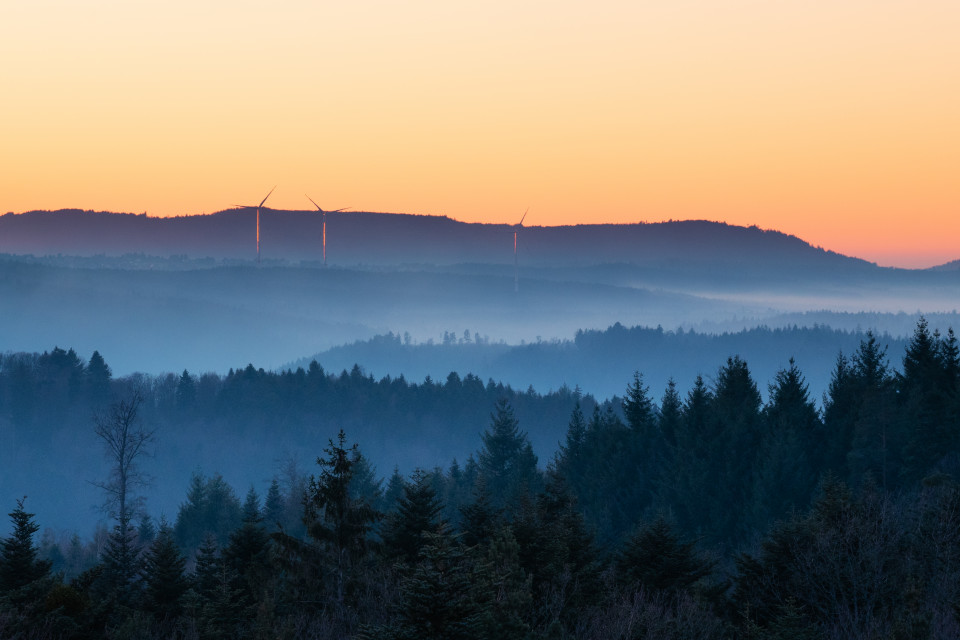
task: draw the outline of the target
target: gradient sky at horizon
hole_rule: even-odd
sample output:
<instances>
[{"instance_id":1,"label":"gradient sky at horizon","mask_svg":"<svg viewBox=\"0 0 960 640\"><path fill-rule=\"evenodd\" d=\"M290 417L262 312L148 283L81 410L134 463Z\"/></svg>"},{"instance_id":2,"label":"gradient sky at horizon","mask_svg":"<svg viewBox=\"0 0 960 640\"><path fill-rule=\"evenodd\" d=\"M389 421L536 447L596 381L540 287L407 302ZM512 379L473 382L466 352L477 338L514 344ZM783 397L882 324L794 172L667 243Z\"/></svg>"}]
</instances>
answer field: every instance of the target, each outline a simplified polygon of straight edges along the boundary
<instances>
[{"instance_id":1,"label":"gradient sky at horizon","mask_svg":"<svg viewBox=\"0 0 960 640\"><path fill-rule=\"evenodd\" d=\"M274 184L279 185L268 204L285 209L308 209L307 193L325 207L447 215L463 221L516 222L529 205L531 225L703 219L778 229L824 247L887 265L928 266L960 257L960 4L953 0L839 0L835 2L674 0L670 2L410 2L222 1L37 0L4 6L0 80L6 92L0 111L0 211L71 208L192 215L259 201Z\"/></svg>"}]
</instances>

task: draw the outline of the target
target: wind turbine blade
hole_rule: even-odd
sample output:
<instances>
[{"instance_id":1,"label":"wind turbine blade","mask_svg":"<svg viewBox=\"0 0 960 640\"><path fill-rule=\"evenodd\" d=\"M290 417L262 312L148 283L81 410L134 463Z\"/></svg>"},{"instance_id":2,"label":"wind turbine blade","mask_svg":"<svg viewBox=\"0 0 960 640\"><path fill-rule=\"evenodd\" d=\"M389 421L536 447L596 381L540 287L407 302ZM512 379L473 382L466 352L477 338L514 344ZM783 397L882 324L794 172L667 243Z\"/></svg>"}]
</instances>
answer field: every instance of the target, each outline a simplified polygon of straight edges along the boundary
<instances>
[{"instance_id":1,"label":"wind turbine blade","mask_svg":"<svg viewBox=\"0 0 960 640\"><path fill-rule=\"evenodd\" d=\"M519 223L518 222L519 226L523 226L523 222L529 210L529 206L524 213Z\"/></svg>"},{"instance_id":2,"label":"wind turbine blade","mask_svg":"<svg viewBox=\"0 0 960 640\"><path fill-rule=\"evenodd\" d=\"M346 208L342 208L331 211L332 212L341 212L346 211L352 208L353 207L344 207Z\"/></svg>"},{"instance_id":3,"label":"wind turbine blade","mask_svg":"<svg viewBox=\"0 0 960 640\"><path fill-rule=\"evenodd\" d=\"M260 204L259 207L262 207L263 205L275 189L276 185L270 191Z\"/></svg>"},{"instance_id":4,"label":"wind turbine blade","mask_svg":"<svg viewBox=\"0 0 960 640\"><path fill-rule=\"evenodd\" d=\"M305 193L305 196L315 205L319 212L324 212L320 206L307 195Z\"/></svg>"}]
</instances>

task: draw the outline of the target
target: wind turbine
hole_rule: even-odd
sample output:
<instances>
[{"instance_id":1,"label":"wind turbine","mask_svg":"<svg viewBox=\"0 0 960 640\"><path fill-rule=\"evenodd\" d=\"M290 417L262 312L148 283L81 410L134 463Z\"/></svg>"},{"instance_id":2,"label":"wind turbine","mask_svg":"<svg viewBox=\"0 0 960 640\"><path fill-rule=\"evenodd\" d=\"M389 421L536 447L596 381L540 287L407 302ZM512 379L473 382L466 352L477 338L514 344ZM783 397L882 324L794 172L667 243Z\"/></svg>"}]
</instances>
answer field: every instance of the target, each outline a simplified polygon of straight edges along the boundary
<instances>
[{"instance_id":1,"label":"wind turbine","mask_svg":"<svg viewBox=\"0 0 960 640\"><path fill-rule=\"evenodd\" d=\"M314 205L322 215L322 219L323 223L322 228L323 266L327 267L326 254L326 213L344 212L351 207L348 207L330 211L329 212L324 210L314 201L306 193L305 195Z\"/></svg>"},{"instance_id":2,"label":"wind turbine","mask_svg":"<svg viewBox=\"0 0 960 640\"><path fill-rule=\"evenodd\" d=\"M519 229L523 227L523 222L529 210L529 206L521 218L520 222L515 225L513 234L514 238L515 275L515 293L519 291L518 261L518 235Z\"/></svg>"},{"instance_id":3,"label":"wind turbine","mask_svg":"<svg viewBox=\"0 0 960 640\"><path fill-rule=\"evenodd\" d=\"M259 265L261 261L260 248L260 209L275 189L276 184L264 198L259 205L256 205L256 235L257 257L257 264ZM235 207L250 208L254 208L254 205L234 205Z\"/></svg>"}]
</instances>

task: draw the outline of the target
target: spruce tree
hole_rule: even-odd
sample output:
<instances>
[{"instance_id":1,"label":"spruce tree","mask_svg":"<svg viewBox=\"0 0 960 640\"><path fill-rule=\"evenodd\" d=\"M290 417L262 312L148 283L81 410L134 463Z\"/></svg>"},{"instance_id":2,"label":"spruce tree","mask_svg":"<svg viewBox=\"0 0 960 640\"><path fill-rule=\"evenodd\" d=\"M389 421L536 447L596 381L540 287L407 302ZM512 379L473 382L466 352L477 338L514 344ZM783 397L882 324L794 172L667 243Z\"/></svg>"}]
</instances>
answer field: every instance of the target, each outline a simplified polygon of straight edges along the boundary
<instances>
[{"instance_id":1,"label":"spruce tree","mask_svg":"<svg viewBox=\"0 0 960 640\"><path fill-rule=\"evenodd\" d=\"M443 519L455 527L459 527L461 523L461 509L471 501L473 491L473 487L467 485L464 470L454 457L446 474L445 492L440 498L444 505Z\"/></svg>"},{"instance_id":2,"label":"spruce tree","mask_svg":"<svg viewBox=\"0 0 960 640\"><path fill-rule=\"evenodd\" d=\"M285 503L278 480L274 477L269 487L264 504L263 515L263 522L269 532L275 531L283 521L285 508Z\"/></svg>"},{"instance_id":3,"label":"spruce tree","mask_svg":"<svg viewBox=\"0 0 960 640\"><path fill-rule=\"evenodd\" d=\"M110 598L121 605L128 606L135 601L140 569L140 548L136 540L136 531L130 524L129 519L120 519L114 527L108 539L103 561L103 577L105 589Z\"/></svg>"},{"instance_id":4,"label":"spruce tree","mask_svg":"<svg viewBox=\"0 0 960 640\"><path fill-rule=\"evenodd\" d=\"M536 467L537 460L533 454L525 433L521 432L512 408L506 398L500 398L491 417L491 427L482 434L483 447L479 454L480 473L496 506L503 506L518 497L521 492L536 490L539 479Z\"/></svg>"},{"instance_id":5,"label":"spruce tree","mask_svg":"<svg viewBox=\"0 0 960 640\"><path fill-rule=\"evenodd\" d=\"M715 563L704 559L696 552L694 542L682 542L662 515L649 524L641 526L625 544L617 559L618 576L622 582L636 589L642 588L648 593L662 592L670 596L692 589L712 572Z\"/></svg>"},{"instance_id":6,"label":"spruce tree","mask_svg":"<svg viewBox=\"0 0 960 640\"><path fill-rule=\"evenodd\" d=\"M505 638L524 640L533 638L531 621L533 617L534 603L532 592L532 579L522 567L520 557L521 550L509 527L501 527L490 541L487 547L484 562L475 581L474 589L486 591L489 599L478 622L478 637L492 639Z\"/></svg>"},{"instance_id":7,"label":"spruce tree","mask_svg":"<svg viewBox=\"0 0 960 640\"><path fill-rule=\"evenodd\" d=\"M190 581L193 588L184 596L189 612L195 620L199 637L205 640L226 640L237 636L237 631L244 619L244 608L247 603L244 597L244 592L238 585L240 578L225 561L219 551L216 537L211 533L206 536L197 551L195 567Z\"/></svg>"},{"instance_id":8,"label":"spruce tree","mask_svg":"<svg viewBox=\"0 0 960 640\"><path fill-rule=\"evenodd\" d=\"M955 366L950 362L955 357L950 352L956 349L956 345L946 346L936 333L930 334L925 318L921 317L904 355L902 374L897 375L897 398L900 406L901 422L898 431L905 444L904 473L909 480L917 480L929 472L934 463L949 452L956 449L955 441L955 418L952 414L954 390L949 369Z\"/></svg>"},{"instance_id":9,"label":"spruce tree","mask_svg":"<svg viewBox=\"0 0 960 640\"><path fill-rule=\"evenodd\" d=\"M664 440L666 450L671 452L677 445L677 437L681 431L682 409L682 401L676 387L676 383L673 378L670 378L661 401L659 416L659 430Z\"/></svg>"},{"instance_id":10,"label":"spruce tree","mask_svg":"<svg viewBox=\"0 0 960 640\"><path fill-rule=\"evenodd\" d=\"M946 378L946 387L951 393L955 394L960 383L960 345L952 327L948 329L946 338L942 338L938 346L938 355L943 372Z\"/></svg>"},{"instance_id":11,"label":"spruce tree","mask_svg":"<svg viewBox=\"0 0 960 640\"><path fill-rule=\"evenodd\" d=\"M94 407L98 407L103 405L109 400L110 394L110 385L112 374L111 370L98 351L94 351L86 367L85 374L87 391Z\"/></svg>"},{"instance_id":12,"label":"spruce tree","mask_svg":"<svg viewBox=\"0 0 960 640\"><path fill-rule=\"evenodd\" d=\"M16 501L16 507L9 515L13 525L12 535L0 542L0 593L16 590L48 576L51 568L51 562L38 558L38 550L33 541L33 537L40 527L33 521L34 514L27 513L24 508L25 497Z\"/></svg>"},{"instance_id":13,"label":"spruce tree","mask_svg":"<svg viewBox=\"0 0 960 640\"><path fill-rule=\"evenodd\" d=\"M428 533L436 533L440 528L442 523L440 516L443 510L443 506L430 483L430 475L418 468L404 488L404 496L399 501L397 511L387 520L382 534L388 553L412 564L417 558Z\"/></svg>"},{"instance_id":14,"label":"spruce tree","mask_svg":"<svg viewBox=\"0 0 960 640\"><path fill-rule=\"evenodd\" d=\"M753 497L753 528L764 529L770 521L782 518L792 509L806 508L816 484L818 475L809 457L821 446L823 439L822 425L817 411L809 397L807 384L792 358L789 369L778 371L774 385L770 385L769 402L763 411L764 431L759 454L753 472L754 482Z\"/></svg>"},{"instance_id":15,"label":"spruce tree","mask_svg":"<svg viewBox=\"0 0 960 640\"><path fill-rule=\"evenodd\" d=\"M406 482L399 470L399 467L395 467L387 483L383 496L380 510L385 514L389 514L395 512L399 503L403 496Z\"/></svg>"},{"instance_id":16,"label":"spruce tree","mask_svg":"<svg viewBox=\"0 0 960 640\"><path fill-rule=\"evenodd\" d=\"M206 480L200 472L194 472L191 477L186 500L179 508L174 526L174 536L179 546L184 549L195 549L202 543L208 533L204 521L204 516L206 500Z\"/></svg>"},{"instance_id":17,"label":"spruce tree","mask_svg":"<svg viewBox=\"0 0 960 640\"><path fill-rule=\"evenodd\" d=\"M320 546L322 560L328 568L328 575L331 579L330 589L337 603L343 604L349 585L356 580L355 571L368 552L370 531L381 515L362 498L355 499L350 492L355 456L358 449L356 444L349 448L345 447L346 437L341 429L336 444L331 440L325 451L327 458L317 458L317 464L322 468L319 477L311 477L307 493L305 515L308 536Z\"/></svg>"},{"instance_id":18,"label":"spruce tree","mask_svg":"<svg viewBox=\"0 0 960 640\"><path fill-rule=\"evenodd\" d=\"M140 522L137 528L137 540L139 545L143 547L147 547L155 540L157 533L157 529L154 524L153 520L149 514L143 514L141 517Z\"/></svg>"},{"instance_id":19,"label":"spruce tree","mask_svg":"<svg viewBox=\"0 0 960 640\"><path fill-rule=\"evenodd\" d=\"M571 487L581 487L584 483L584 476L589 473L584 447L587 437L588 425L581 408L579 397L578 396L571 414L568 424L565 442L561 444L555 458L554 465L558 473L564 477Z\"/></svg>"},{"instance_id":20,"label":"spruce tree","mask_svg":"<svg viewBox=\"0 0 960 640\"><path fill-rule=\"evenodd\" d=\"M438 532L426 534L426 542L419 561L400 583L400 602L396 608L397 620L393 625L363 631L361 638L384 640L473 640L484 637L482 632L491 595L478 592L477 586L480 582L466 551L453 537L448 528L442 527Z\"/></svg>"},{"instance_id":21,"label":"spruce tree","mask_svg":"<svg viewBox=\"0 0 960 640\"><path fill-rule=\"evenodd\" d=\"M82 606L76 592L60 583L59 577L51 576L51 561L38 558L39 550L32 542L38 526L33 522L33 515L24 511L24 499L16 501L17 507L9 514L13 524L11 536L0 541L0 638L29 638L38 637L38 630L66 631L71 621L64 618L68 608L75 615ZM62 605L64 609L56 610Z\"/></svg>"},{"instance_id":22,"label":"spruce tree","mask_svg":"<svg viewBox=\"0 0 960 640\"><path fill-rule=\"evenodd\" d=\"M718 373L711 408L711 430L715 435L710 444L710 454L706 463L709 475L705 488L708 498L707 510L701 517L712 525L717 542L732 544L750 535L749 522L742 519L743 511L730 506L749 504L752 498L752 470L756 463L762 437L762 429L760 416L761 396L744 360L734 355Z\"/></svg>"},{"instance_id":23,"label":"spruce tree","mask_svg":"<svg viewBox=\"0 0 960 640\"><path fill-rule=\"evenodd\" d=\"M710 462L714 454L711 444L716 437L711 419L712 415L713 394L707 386L702 376L698 375L683 404L677 437L677 444L673 451L671 466L665 474L658 488L661 502L668 504L675 514L679 528L689 535L700 535L705 513L710 506L711 474L715 472Z\"/></svg>"},{"instance_id":24,"label":"spruce tree","mask_svg":"<svg viewBox=\"0 0 960 640\"><path fill-rule=\"evenodd\" d=\"M243 508L235 491L226 481L221 474L217 473L207 480L203 493L204 497L202 520L202 528L203 534L210 532L215 534L221 547L228 544L231 533L241 526L243 519Z\"/></svg>"},{"instance_id":25,"label":"spruce tree","mask_svg":"<svg viewBox=\"0 0 960 640\"><path fill-rule=\"evenodd\" d=\"M875 335L869 331L852 358L852 375L858 401L850 452L847 457L851 485L859 486L868 477L885 488L895 486L900 471L900 454L903 443L896 430L894 381L886 357L886 347L881 347Z\"/></svg>"},{"instance_id":26,"label":"spruce tree","mask_svg":"<svg viewBox=\"0 0 960 640\"><path fill-rule=\"evenodd\" d=\"M239 577L237 588L243 592L244 605L252 606L256 602L269 579L271 571L270 560L269 536L262 526L259 507L259 499L251 486L244 507L244 521L240 527L231 533L229 543L223 553L223 561L230 570Z\"/></svg>"},{"instance_id":27,"label":"spruce tree","mask_svg":"<svg viewBox=\"0 0 960 640\"><path fill-rule=\"evenodd\" d=\"M585 438L587 424L582 411L579 398L578 398L572 411L568 425L565 444L561 445L559 455L564 461L572 463L578 457Z\"/></svg>"},{"instance_id":28,"label":"spruce tree","mask_svg":"<svg viewBox=\"0 0 960 640\"><path fill-rule=\"evenodd\" d=\"M550 594L564 592L567 605L564 611L552 611L558 617L557 621L571 628L575 621L575 611L598 603L601 590L599 554L593 534L586 524L580 508L565 479L557 470L547 469L545 490L537 496L534 510L526 522L515 522L512 528L520 548L520 565L531 579L531 592L536 599L548 598ZM553 623L549 619L540 623Z\"/></svg>"},{"instance_id":29,"label":"spruce tree","mask_svg":"<svg viewBox=\"0 0 960 640\"><path fill-rule=\"evenodd\" d=\"M196 402L196 384L193 378L185 368L179 379L175 394L175 400L177 409L181 412L186 412L193 408Z\"/></svg>"},{"instance_id":30,"label":"spruce tree","mask_svg":"<svg viewBox=\"0 0 960 640\"><path fill-rule=\"evenodd\" d=\"M633 380L626 390L626 394L622 402L622 406L627 425L639 435L643 441L653 440L657 429L657 421L656 410L649 396L649 389L643 383L643 375L636 370L633 375Z\"/></svg>"},{"instance_id":31,"label":"spruce tree","mask_svg":"<svg viewBox=\"0 0 960 640\"><path fill-rule=\"evenodd\" d=\"M160 620L169 620L181 615L183 596L190 585L184 573L186 562L175 542L171 528L163 521L157 535L144 557L141 572L143 583L143 598L144 608Z\"/></svg>"},{"instance_id":32,"label":"spruce tree","mask_svg":"<svg viewBox=\"0 0 960 640\"><path fill-rule=\"evenodd\" d=\"M208 534L204 539L197 551L193 579L193 588L202 599L207 599L211 598L217 586L222 565L222 561L215 536Z\"/></svg>"},{"instance_id":33,"label":"spruce tree","mask_svg":"<svg viewBox=\"0 0 960 640\"><path fill-rule=\"evenodd\" d=\"M476 489L473 502L461 508L461 530L463 534L462 539L463 543L470 547L482 544L491 538L493 534L500 526L502 522L502 516L500 511L494 507L490 500L485 485L482 481Z\"/></svg>"},{"instance_id":34,"label":"spruce tree","mask_svg":"<svg viewBox=\"0 0 960 640\"><path fill-rule=\"evenodd\" d=\"M371 464L369 460L357 451L354 456L350 487L351 495L354 500L361 500L372 506L378 505L382 498L382 480L378 479L375 466Z\"/></svg>"},{"instance_id":35,"label":"spruce tree","mask_svg":"<svg viewBox=\"0 0 960 640\"><path fill-rule=\"evenodd\" d=\"M258 523L262 521L262 517L259 496L252 485L246 495L242 510L242 521L245 523Z\"/></svg>"},{"instance_id":36,"label":"spruce tree","mask_svg":"<svg viewBox=\"0 0 960 640\"><path fill-rule=\"evenodd\" d=\"M839 353L823 403L824 408L823 417L825 437L821 455L813 462L817 467L831 472L837 477L845 478L849 476L848 463L848 454L852 447L854 432L860 406L860 397L852 368L848 360Z\"/></svg>"}]
</instances>

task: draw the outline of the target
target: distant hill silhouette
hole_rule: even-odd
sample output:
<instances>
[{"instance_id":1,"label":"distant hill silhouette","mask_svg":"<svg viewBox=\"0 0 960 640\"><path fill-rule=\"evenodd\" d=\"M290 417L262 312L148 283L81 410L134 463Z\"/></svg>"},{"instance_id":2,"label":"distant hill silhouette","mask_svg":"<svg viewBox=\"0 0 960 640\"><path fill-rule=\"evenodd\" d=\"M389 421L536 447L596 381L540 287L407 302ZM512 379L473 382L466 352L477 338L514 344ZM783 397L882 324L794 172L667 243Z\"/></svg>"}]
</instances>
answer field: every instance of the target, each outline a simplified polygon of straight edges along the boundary
<instances>
[{"instance_id":1,"label":"distant hill silhouette","mask_svg":"<svg viewBox=\"0 0 960 640\"><path fill-rule=\"evenodd\" d=\"M960 271L960 260L954 260L949 262L931 267L927 270L932 271Z\"/></svg>"},{"instance_id":2,"label":"distant hill silhouette","mask_svg":"<svg viewBox=\"0 0 960 640\"><path fill-rule=\"evenodd\" d=\"M47 344L67 343L90 352L95 348L108 355L119 373L129 373L135 365L155 372L209 366L221 371L251 362L273 367L301 356L389 331L409 332L422 341L448 330L475 331L512 342L570 336L579 328L606 327L612 321L670 325L757 313L755 307L680 294L592 283L523 279L519 293L514 292L512 277L401 269L328 269L250 264L187 269L169 268L71 267L72 259L41 261L0 255L0 350L35 351Z\"/></svg>"},{"instance_id":3,"label":"distant hill silhouette","mask_svg":"<svg viewBox=\"0 0 960 640\"><path fill-rule=\"evenodd\" d=\"M750 269L761 263L776 264L779 270L822 271L878 269L873 264L812 246L796 237L779 232L706 221L679 221L658 223L608 224L523 228L520 233L520 261L523 266L577 266L615 263L662 268L701 268ZM179 255L225 259L253 259L255 255L255 210L247 208L202 215L160 218L145 215L72 210L38 211L0 216L0 253L46 255L61 254L83 256L140 253L159 256ZM328 261L334 265L458 264L467 263L513 265L512 225L465 223L438 216L350 212L328 214ZM321 259L321 218L316 212L263 210L261 214L262 255L265 260L309 261Z\"/></svg>"}]
</instances>

